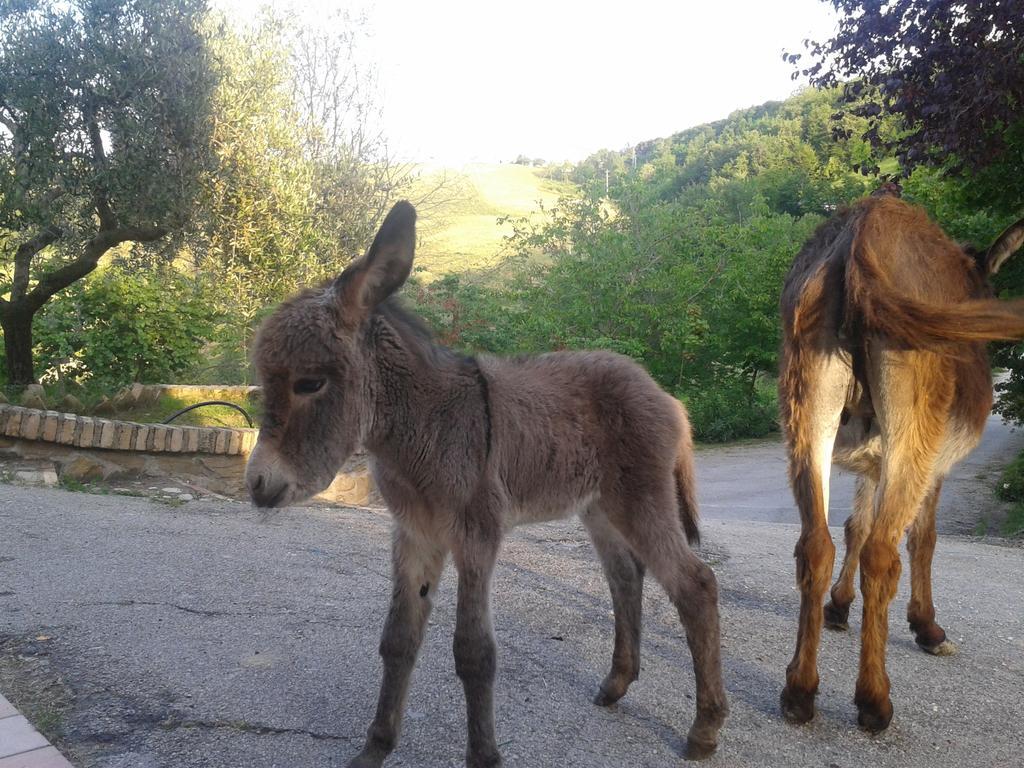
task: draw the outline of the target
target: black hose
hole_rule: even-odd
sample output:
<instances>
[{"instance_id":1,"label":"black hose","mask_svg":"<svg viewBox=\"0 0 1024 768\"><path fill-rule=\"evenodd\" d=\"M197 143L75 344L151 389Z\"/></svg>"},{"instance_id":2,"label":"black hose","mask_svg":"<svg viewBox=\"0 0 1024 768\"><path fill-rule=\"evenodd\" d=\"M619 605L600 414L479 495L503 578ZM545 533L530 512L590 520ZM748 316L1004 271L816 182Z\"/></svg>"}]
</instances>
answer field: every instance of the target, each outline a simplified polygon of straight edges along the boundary
<instances>
[{"instance_id":1,"label":"black hose","mask_svg":"<svg viewBox=\"0 0 1024 768\"><path fill-rule=\"evenodd\" d=\"M206 401L194 404L181 409L175 412L165 419L161 424L168 424L180 416L190 411L201 407L212 406L222 406L232 408L242 414L248 424L249 428L254 428L254 423L251 417L247 411L235 403L224 401L216 400L214 401Z\"/></svg>"}]
</instances>

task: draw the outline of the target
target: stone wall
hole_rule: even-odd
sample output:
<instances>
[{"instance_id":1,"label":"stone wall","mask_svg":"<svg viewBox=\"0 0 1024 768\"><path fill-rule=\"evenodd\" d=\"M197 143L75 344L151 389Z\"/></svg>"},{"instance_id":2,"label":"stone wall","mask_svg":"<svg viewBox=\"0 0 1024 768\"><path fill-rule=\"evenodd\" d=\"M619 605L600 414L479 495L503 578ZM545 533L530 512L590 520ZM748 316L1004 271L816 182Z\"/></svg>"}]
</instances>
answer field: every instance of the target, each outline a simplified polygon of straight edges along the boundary
<instances>
[{"instance_id":1,"label":"stone wall","mask_svg":"<svg viewBox=\"0 0 1024 768\"><path fill-rule=\"evenodd\" d=\"M244 483L245 464L256 441L258 430L147 424L33 409L0 404L0 457L52 461L60 477L82 481L122 479L132 477L173 478L214 493L241 499L246 498ZM368 503L372 494L365 458L358 456L347 463L330 487L318 498L323 501L362 505Z\"/></svg>"},{"instance_id":2,"label":"stone wall","mask_svg":"<svg viewBox=\"0 0 1024 768\"><path fill-rule=\"evenodd\" d=\"M9 405L0 405L0 434L10 438L51 443L78 448L123 451L141 451L153 453L200 453L235 456L248 455L256 441L257 430L146 424L50 411L45 411Z\"/></svg>"}]
</instances>

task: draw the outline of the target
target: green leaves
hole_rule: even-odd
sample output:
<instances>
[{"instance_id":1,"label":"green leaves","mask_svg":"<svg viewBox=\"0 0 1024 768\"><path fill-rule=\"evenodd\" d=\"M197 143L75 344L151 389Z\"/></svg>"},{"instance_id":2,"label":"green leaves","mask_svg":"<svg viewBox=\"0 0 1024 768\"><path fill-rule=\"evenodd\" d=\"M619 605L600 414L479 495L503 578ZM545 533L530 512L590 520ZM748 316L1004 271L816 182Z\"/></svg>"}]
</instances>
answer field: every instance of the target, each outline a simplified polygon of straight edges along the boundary
<instances>
[{"instance_id":1,"label":"green leaves","mask_svg":"<svg viewBox=\"0 0 1024 768\"><path fill-rule=\"evenodd\" d=\"M135 381L147 383L171 382L197 366L202 357L203 345L212 335L216 313L192 284L171 267L136 274L121 267L111 267L95 273L52 302L40 313L36 323L36 353L44 380L100 383L112 388Z\"/></svg>"},{"instance_id":2,"label":"green leaves","mask_svg":"<svg viewBox=\"0 0 1024 768\"><path fill-rule=\"evenodd\" d=\"M0 319L7 335L6 360L10 380L23 384L35 379L31 354L31 318L51 296L93 271L106 251L124 241L152 242L190 220L198 182L209 161L210 97L214 82L202 27L206 9L204 0L41 0L29 3L8 3L0 17Z\"/></svg>"},{"instance_id":3,"label":"green leaves","mask_svg":"<svg viewBox=\"0 0 1024 768\"><path fill-rule=\"evenodd\" d=\"M7 130L0 130L0 211L0 225L19 232L31 227L59 225L85 239L99 226L159 224L170 227L186 219L200 170L205 166L210 95L213 85L205 39L200 29L206 9L202 0L132 0L81 0L71 3L37 2L0 16L0 118Z\"/></svg>"},{"instance_id":4,"label":"green leaves","mask_svg":"<svg viewBox=\"0 0 1024 768\"><path fill-rule=\"evenodd\" d=\"M975 0L965 3L907 0L891 3L861 0L830 0L840 15L834 36L824 42L806 42L813 63L801 71L816 86L834 86L845 79L844 98L850 112L867 120L867 128L860 134L884 155L897 157L904 176L920 166L938 167L957 175L966 170L992 181L992 168L1008 187L984 182L980 192L988 205L1012 212L1024 204L1024 183L1020 182L1022 119L1021 106L1024 101L1024 58L1021 47L1023 7L1019 0ZM897 133L887 129L886 120L899 126Z\"/></svg>"},{"instance_id":5,"label":"green leaves","mask_svg":"<svg viewBox=\"0 0 1024 768\"><path fill-rule=\"evenodd\" d=\"M553 349L610 348L639 360L665 388L688 403L697 437L710 441L765 434L777 428L774 377L780 340L778 301L783 276L803 242L832 209L866 192L868 182L852 168L868 154L858 138L835 144L828 132L828 116L835 111L836 92L807 92L787 101L739 111L726 120L638 146L634 153L599 152L572 171L582 189L550 211L544 224L517 221L508 246L512 256L500 272L512 276L500 285L453 277L414 289L412 296L448 344L497 352L541 352Z\"/></svg>"},{"instance_id":6,"label":"green leaves","mask_svg":"<svg viewBox=\"0 0 1024 768\"><path fill-rule=\"evenodd\" d=\"M359 22L341 18L338 34L298 26L288 17L265 15L246 31L225 29L214 43L219 83L213 98L214 123L212 137L215 166L202 180L201 206L188 244L198 271L217 277L211 300L226 311L218 332L229 371L244 377L248 346L256 323L266 310L300 288L334 276L366 246L389 202L403 183L402 171L382 157L383 146L366 138L369 130L364 121L372 110L365 100L372 85L345 69Z\"/></svg>"}]
</instances>

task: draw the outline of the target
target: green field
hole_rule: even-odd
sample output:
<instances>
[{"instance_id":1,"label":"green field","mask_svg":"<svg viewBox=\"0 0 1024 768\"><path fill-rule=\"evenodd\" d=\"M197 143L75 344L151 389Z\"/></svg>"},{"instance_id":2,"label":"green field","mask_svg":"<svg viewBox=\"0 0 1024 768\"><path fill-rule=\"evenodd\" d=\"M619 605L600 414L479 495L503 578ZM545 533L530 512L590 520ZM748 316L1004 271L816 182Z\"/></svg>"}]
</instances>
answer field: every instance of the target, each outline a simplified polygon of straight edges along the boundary
<instances>
[{"instance_id":1,"label":"green field","mask_svg":"<svg viewBox=\"0 0 1024 768\"><path fill-rule=\"evenodd\" d=\"M541 217L541 206L550 209L560 196L572 190L571 185L545 178L543 169L511 164L473 164L456 169L420 167L415 170L417 177L409 196L418 201L420 241L417 252L417 266L425 280L431 280L450 272L481 272L498 264L504 254L504 238L512 233L511 223L499 224L501 217Z\"/></svg>"}]
</instances>

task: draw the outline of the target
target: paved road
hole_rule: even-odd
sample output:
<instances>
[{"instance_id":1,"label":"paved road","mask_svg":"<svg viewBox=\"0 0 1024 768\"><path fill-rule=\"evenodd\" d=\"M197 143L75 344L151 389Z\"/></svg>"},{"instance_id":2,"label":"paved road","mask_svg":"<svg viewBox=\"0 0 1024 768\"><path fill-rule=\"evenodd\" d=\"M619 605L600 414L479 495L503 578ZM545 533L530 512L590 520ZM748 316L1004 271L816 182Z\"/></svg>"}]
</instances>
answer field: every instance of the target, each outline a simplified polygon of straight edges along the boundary
<instances>
[{"instance_id":1,"label":"paved road","mask_svg":"<svg viewBox=\"0 0 1024 768\"><path fill-rule=\"evenodd\" d=\"M779 440L773 439L720 447L708 447L698 451L697 470L702 515L706 518L740 521L753 520L764 522L799 523L788 484L786 457ZM990 521L994 531L1003 514L1002 505L995 499L992 490L1002 468L1024 448L1024 430L1009 425L996 415L990 415L980 445L963 461L957 465L944 486L937 517L940 533L974 534L979 520ZM854 476L834 467L830 495L830 525L840 526L851 513L854 491Z\"/></svg>"},{"instance_id":2,"label":"paved road","mask_svg":"<svg viewBox=\"0 0 1024 768\"><path fill-rule=\"evenodd\" d=\"M383 513L310 507L285 511L265 522L245 505L203 501L175 508L143 499L0 487L0 687L63 728L63 747L82 768L315 768L344 765L357 749L374 706L379 670L375 648L388 597L388 519ZM887 734L872 738L856 730L852 696L858 645L856 634L827 634L822 647L820 714L810 726L795 728L780 721L776 701L793 642L798 601L790 556L796 533L785 487L780 445L766 444L701 452L698 458L705 501L705 551L720 579L725 673L733 710L712 766L1019 766L1024 704L1024 549L944 535L939 544L935 588L941 621L963 650L954 658L933 658L916 650L902 620L906 599L906 577L893 607L890 666L897 717ZM509 767L675 767L694 705L690 662L674 611L653 583L646 589L643 675L620 705L605 712L589 702L610 658L611 619L606 587L578 523L573 521L524 528L509 538L496 575L495 609L500 661L497 701L500 738ZM461 766L464 743L463 702L450 655L454 584L448 571L414 681L402 743L388 767Z\"/></svg>"}]
</instances>

